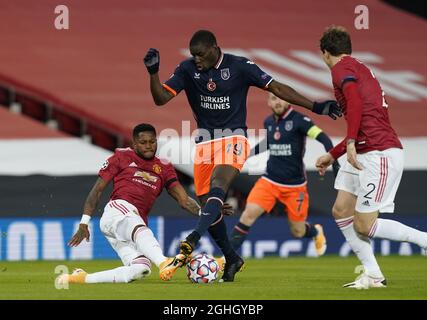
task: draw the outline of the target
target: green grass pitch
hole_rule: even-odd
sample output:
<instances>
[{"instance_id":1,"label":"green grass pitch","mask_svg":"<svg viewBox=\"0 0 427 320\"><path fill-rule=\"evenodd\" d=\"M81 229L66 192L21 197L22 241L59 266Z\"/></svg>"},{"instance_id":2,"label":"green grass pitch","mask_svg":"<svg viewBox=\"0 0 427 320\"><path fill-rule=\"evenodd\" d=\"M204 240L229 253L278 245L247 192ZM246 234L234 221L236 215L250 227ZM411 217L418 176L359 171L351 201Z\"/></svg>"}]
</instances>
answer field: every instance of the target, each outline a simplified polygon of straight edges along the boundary
<instances>
[{"instance_id":1,"label":"green grass pitch","mask_svg":"<svg viewBox=\"0 0 427 320\"><path fill-rule=\"evenodd\" d=\"M260 260L248 259L245 270L237 274L235 283L192 284L187 280L184 269L180 269L169 283L159 280L157 267L151 276L145 279L128 284L96 284L70 285L68 290L55 288L54 279L58 275L54 273L56 265L66 265L71 270L79 266L89 272L95 272L120 266L120 261L104 260L93 261L11 262L0 261L0 299L76 299L80 300L105 299L177 300L213 300L217 299L234 300L308 300L326 299L353 300L388 299L418 299L427 300L427 257L420 256L404 257L395 256L379 257L378 260L388 281L388 288L364 290L346 289L341 287L344 283L352 281L356 276L353 269L359 264L355 257L342 258L334 256L327 256L318 259L314 258L294 257L286 259L274 258L265 258Z\"/></svg>"}]
</instances>

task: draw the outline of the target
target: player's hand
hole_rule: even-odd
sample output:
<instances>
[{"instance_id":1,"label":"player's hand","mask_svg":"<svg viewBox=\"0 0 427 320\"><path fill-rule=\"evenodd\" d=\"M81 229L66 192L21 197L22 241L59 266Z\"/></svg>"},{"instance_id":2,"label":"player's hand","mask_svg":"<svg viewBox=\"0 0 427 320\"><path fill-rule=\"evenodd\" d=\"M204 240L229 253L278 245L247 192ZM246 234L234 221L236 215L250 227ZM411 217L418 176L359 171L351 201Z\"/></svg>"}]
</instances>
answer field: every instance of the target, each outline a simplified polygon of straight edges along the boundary
<instances>
[{"instance_id":1,"label":"player's hand","mask_svg":"<svg viewBox=\"0 0 427 320\"><path fill-rule=\"evenodd\" d=\"M144 58L144 63L148 71L151 75L158 73L159 69L160 59L160 55L158 50L153 48L150 48Z\"/></svg>"},{"instance_id":2,"label":"player's hand","mask_svg":"<svg viewBox=\"0 0 427 320\"><path fill-rule=\"evenodd\" d=\"M322 115L327 115L333 119L334 120L338 119L336 118L342 116L342 112L341 108L337 103L336 101L332 100L326 100L328 101L320 102L314 102L312 110L315 113Z\"/></svg>"},{"instance_id":3,"label":"player's hand","mask_svg":"<svg viewBox=\"0 0 427 320\"><path fill-rule=\"evenodd\" d=\"M357 158L357 154L354 140L347 142L347 161L355 168L359 170L363 170L363 166L358 162Z\"/></svg>"},{"instance_id":4,"label":"player's hand","mask_svg":"<svg viewBox=\"0 0 427 320\"><path fill-rule=\"evenodd\" d=\"M221 212L224 215L228 216L234 214L234 210L232 206L226 202L225 202L222 207Z\"/></svg>"},{"instance_id":5,"label":"player's hand","mask_svg":"<svg viewBox=\"0 0 427 320\"><path fill-rule=\"evenodd\" d=\"M332 165L334 177L336 177L338 173L338 172L340 169L340 165L338 161L334 161Z\"/></svg>"},{"instance_id":6,"label":"player's hand","mask_svg":"<svg viewBox=\"0 0 427 320\"><path fill-rule=\"evenodd\" d=\"M72 247L75 247L78 246L85 238L88 243L90 238L90 233L87 224L79 224L79 228L72 238L69 242L68 245Z\"/></svg>"},{"instance_id":7,"label":"player's hand","mask_svg":"<svg viewBox=\"0 0 427 320\"><path fill-rule=\"evenodd\" d=\"M334 159L330 153L327 153L318 158L315 165L320 175L320 176L324 176L327 169L335 160Z\"/></svg>"}]
</instances>

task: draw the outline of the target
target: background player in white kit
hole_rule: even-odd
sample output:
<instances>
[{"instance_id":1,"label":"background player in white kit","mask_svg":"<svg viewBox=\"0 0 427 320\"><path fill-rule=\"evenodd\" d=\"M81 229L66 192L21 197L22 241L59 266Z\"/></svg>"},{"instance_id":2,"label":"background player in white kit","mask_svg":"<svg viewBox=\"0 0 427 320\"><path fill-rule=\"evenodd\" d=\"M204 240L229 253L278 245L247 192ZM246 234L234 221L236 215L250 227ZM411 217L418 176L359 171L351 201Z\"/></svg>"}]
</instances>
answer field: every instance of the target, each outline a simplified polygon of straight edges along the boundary
<instances>
[{"instance_id":1,"label":"background player in white kit","mask_svg":"<svg viewBox=\"0 0 427 320\"><path fill-rule=\"evenodd\" d=\"M322 176L327 167L346 152L347 158L336 177L335 186L338 193L333 209L333 216L350 246L364 266L365 271L353 282L343 286L358 289L367 289L371 287L386 287L386 281L375 258L369 238L380 238L417 244L426 251L427 247L427 233L416 230L393 220L378 218L379 213L394 212L394 198L402 176L404 160L402 146L390 123L388 115L388 107L379 83L372 72L362 63L350 56L352 51L350 36L344 28L332 26L324 33L320 41L320 47L323 59L330 69L336 98L342 108L348 125L346 138L326 154L320 157L315 164Z\"/></svg>"},{"instance_id":2,"label":"background player in white kit","mask_svg":"<svg viewBox=\"0 0 427 320\"><path fill-rule=\"evenodd\" d=\"M113 179L114 187L110 200L105 207L100 223L101 230L122 261L124 266L110 270L88 274L79 268L71 275L64 274L58 277L59 282L81 283L128 282L147 276L151 273L151 261L159 268L160 278L165 281L170 280L176 269L186 262L184 256L168 258L163 255L160 245L147 225L149 212L155 200L161 193L164 187L180 206L195 215L199 214L200 208L196 201L189 197L177 178L176 173L172 165L156 157L157 143L155 128L148 124L140 124L133 129L133 149L117 149L114 155L107 160L99 173L99 177L87 198L84 207L84 213L78 230L69 242L69 246L78 246L84 238L89 241L88 223L98 204L101 196L109 182Z\"/></svg>"}]
</instances>

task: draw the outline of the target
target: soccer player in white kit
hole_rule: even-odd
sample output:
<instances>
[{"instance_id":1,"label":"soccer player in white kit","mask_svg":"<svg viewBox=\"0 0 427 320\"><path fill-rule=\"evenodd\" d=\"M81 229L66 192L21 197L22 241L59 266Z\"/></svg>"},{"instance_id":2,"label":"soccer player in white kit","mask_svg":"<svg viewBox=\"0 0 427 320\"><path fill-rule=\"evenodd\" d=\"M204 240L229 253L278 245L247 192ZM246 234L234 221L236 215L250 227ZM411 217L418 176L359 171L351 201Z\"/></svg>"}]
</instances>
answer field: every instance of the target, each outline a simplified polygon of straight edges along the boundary
<instances>
[{"instance_id":1,"label":"soccer player in white kit","mask_svg":"<svg viewBox=\"0 0 427 320\"><path fill-rule=\"evenodd\" d=\"M99 173L99 177L89 194L84 205L84 213L78 230L69 242L69 246L77 246L85 239L89 241L88 223L96 208L103 192L112 179L114 183L113 191L109 201L105 207L100 223L101 230L122 261L124 266L109 270L89 274L80 269L75 270L72 275L64 274L59 276L57 280L60 284L66 282L73 283L125 283L148 276L151 272L151 261L159 268L160 278L165 281L170 280L176 269L186 263L186 258L182 254L172 258L165 257L159 244L148 226L148 214L156 199L165 188L181 207L195 215L199 214L200 208L197 202L188 195L178 180L173 165L156 157L157 143L155 128L148 124L140 124L133 129L133 148L119 149L105 162Z\"/></svg>"},{"instance_id":2,"label":"soccer player in white kit","mask_svg":"<svg viewBox=\"0 0 427 320\"><path fill-rule=\"evenodd\" d=\"M394 220L378 218L379 213L390 213L394 211L394 200L403 172L403 148L394 130L391 126L388 114L388 106L379 83L372 72L361 62L351 56L352 50L350 36L344 28L333 26L326 30L320 41L320 47L323 59L331 70L335 95L343 111L347 124L347 135L343 141L317 160L316 167L322 176L325 172L326 168L343 155L347 153L347 160L340 169L335 181L335 188L339 191L332 211L337 224L350 246L364 266L364 272L353 282L343 285L348 288L365 289L373 287L386 287L386 280L375 258L369 238L380 238L417 244L426 251L427 247L427 233L414 229Z\"/></svg>"}]
</instances>

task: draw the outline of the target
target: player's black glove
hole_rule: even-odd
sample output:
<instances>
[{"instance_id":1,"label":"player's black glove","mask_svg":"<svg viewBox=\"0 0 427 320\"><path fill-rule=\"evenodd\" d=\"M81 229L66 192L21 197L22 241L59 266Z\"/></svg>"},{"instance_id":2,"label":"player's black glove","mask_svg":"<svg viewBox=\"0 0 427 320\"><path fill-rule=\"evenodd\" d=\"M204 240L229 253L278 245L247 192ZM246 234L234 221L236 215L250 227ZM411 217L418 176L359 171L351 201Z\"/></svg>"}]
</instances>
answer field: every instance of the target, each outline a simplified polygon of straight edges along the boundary
<instances>
[{"instance_id":1,"label":"player's black glove","mask_svg":"<svg viewBox=\"0 0 427 320\"><path fill-rule=\"evenodd\" d=\"M158 49L150 48L144 58L144 63L148 71L151 75L157 73L159 70L160 57Z\"/></svg>"},{"instance_id":2,"label":"player's black glove","mask_svg":"<svg viewBox=\"0 0 427 320\"><path fill-rule=\"evenodd\" d=\"M333 164L332 165L332 166L334 177L336 177L340 168L340 165L338 161L336 159Z\"/></svg>"},{"instance_id":3,"label":"player's black glove","mask_svg":"<svg viewBox=\"0 0 427 320\"><path fill-rule=\"evenodd\" d=\"M315 113L322 115L328 115L334 120L338 119L336 118L342 116L342 112L340 107L335 100L328 100L327 101L321 102L314 102L312 110Z\"/></svg>"}]
</instances>

